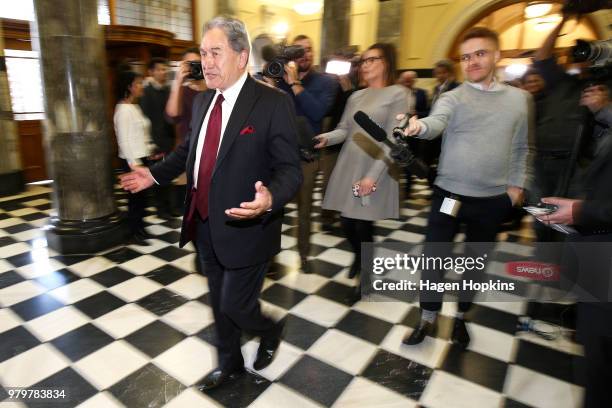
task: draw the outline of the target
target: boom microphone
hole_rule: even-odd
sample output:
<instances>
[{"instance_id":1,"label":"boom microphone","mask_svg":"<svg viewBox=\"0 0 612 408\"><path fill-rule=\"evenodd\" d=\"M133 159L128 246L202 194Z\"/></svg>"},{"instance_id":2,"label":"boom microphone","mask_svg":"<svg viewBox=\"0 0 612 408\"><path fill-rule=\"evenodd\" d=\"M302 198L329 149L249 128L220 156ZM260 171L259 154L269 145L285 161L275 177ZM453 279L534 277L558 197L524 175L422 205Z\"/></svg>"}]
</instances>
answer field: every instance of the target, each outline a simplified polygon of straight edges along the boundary
<instances>
[{"instance_id":1,"label":"boom microphone","mask_svg":"<svg viewBox=\"0 0 612 408\"><path fill-rule=\"evenodd\" d=\"M408 167L411 173L415 174L418 178L428 178L429 172L429 167L420 160L416 158L404 140L396 136L397 143L391 142L387 137L386 131L375 122L366 114L362 111L357 111L354 115L354 120L372 137L377 141L383 143L391 149L390 155L400 167Z\"/></svg>"}]
</instances>

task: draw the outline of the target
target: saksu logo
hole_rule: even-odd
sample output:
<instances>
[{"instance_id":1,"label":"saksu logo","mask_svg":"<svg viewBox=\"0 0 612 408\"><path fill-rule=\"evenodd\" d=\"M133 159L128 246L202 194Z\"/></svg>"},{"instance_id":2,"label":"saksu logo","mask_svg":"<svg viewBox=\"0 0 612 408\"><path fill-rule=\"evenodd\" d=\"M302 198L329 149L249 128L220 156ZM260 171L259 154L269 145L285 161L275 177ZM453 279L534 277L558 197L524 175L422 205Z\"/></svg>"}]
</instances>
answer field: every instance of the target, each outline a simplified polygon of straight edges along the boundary
<instances>
[{"instance_id":1,"label":"saksu logo","mask_svg":"<svg viewBox=\"0 0 612 408\"><path fill-rule=\"evenodd\" d=\"M560 277L560 269L559 265L537 262L510 262L506 264L506 270L509 275L525 277L535 280L546 281L558 281Z\"/></svg>"}]
</instances>

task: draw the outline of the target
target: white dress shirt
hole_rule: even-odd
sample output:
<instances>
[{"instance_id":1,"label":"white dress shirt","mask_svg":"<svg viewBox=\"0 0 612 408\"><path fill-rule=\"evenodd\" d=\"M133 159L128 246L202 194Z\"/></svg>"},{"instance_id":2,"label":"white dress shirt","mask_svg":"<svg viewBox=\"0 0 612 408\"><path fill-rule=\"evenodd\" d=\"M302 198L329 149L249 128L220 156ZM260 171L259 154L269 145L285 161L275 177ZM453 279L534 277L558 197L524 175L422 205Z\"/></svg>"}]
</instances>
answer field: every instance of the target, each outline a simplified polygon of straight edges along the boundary
<instances>
[{"instance_id":1,"label":"white dress shirt","mask_svg":"<svg viewBox=\"0 0 612 408\"><path fill-rule=\"evenodd\" d=\"M202 151L204 144L205 137L210 114L219 94L223 94L224 100L221 105L222 111L222 115L221 132L218 149L220 148L226 127L237 99L240 92L246 80L248 75L246 70L241 77L232 85L222 92L218 88L216 91L207 111L199 133L196 150L196 154L193 173L194 186L197 186L199 169Z\"/></svg>"}]
</instances>

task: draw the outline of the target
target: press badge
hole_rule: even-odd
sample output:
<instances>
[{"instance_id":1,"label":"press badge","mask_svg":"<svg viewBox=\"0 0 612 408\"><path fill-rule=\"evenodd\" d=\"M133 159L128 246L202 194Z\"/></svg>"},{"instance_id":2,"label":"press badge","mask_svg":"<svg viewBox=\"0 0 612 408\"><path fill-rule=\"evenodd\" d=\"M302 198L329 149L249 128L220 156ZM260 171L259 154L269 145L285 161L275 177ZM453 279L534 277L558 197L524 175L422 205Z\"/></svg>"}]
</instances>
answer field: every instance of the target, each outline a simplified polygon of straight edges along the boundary
<instances>
[{"instance_id":1,"label":"press badge","mask_svg":"<svg viewBox=\"0 0 612 408\"><path fill-rule=\"evenodd\" d=\"M450 216L455 217L457 216L460 206L461 206L461 202L457 200L450 197L445 197L439 211Z\"/></svg>"}]
</instances>

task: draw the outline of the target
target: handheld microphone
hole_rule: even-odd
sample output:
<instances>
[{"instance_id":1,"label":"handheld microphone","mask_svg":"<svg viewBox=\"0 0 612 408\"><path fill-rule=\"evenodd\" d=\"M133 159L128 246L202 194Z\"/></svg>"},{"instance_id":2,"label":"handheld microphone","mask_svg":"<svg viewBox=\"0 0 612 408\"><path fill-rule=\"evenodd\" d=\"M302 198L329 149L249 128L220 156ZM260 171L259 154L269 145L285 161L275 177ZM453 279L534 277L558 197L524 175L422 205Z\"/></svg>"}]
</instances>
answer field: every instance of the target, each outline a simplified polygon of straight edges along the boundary
<instances>
[{"instance_id":1,"label":"handheld microphone","mask_svg":"<svg viewBox=\"0 0 612 408\"><path fill-rule=\"evenodd\" d=\"M377 141L384 143L391 148L396 145L387 139L386 131L375 122L366 114L362 111L357 111L354 115L354 120L372 137Z\"/></svg>"},{"instance_id":2,"label":"handheld microphone","mask_svg":"<svg viewBox=\"0 0 612 408\"><path fill-rule=\"evenodd\" d=\"M403 138L395 135L395 128L394 135L399 143L395 144L387 138L386 131L375 122L366 114L362 111L357 111L354 115L354 120L372 137L377 141L386 144L391 150L390 155L400 167L408 167L411 172L420 178L428 178L429 172L429 167L420 160L416 158L405 142Z\"/></svg>"}]
</instances>

